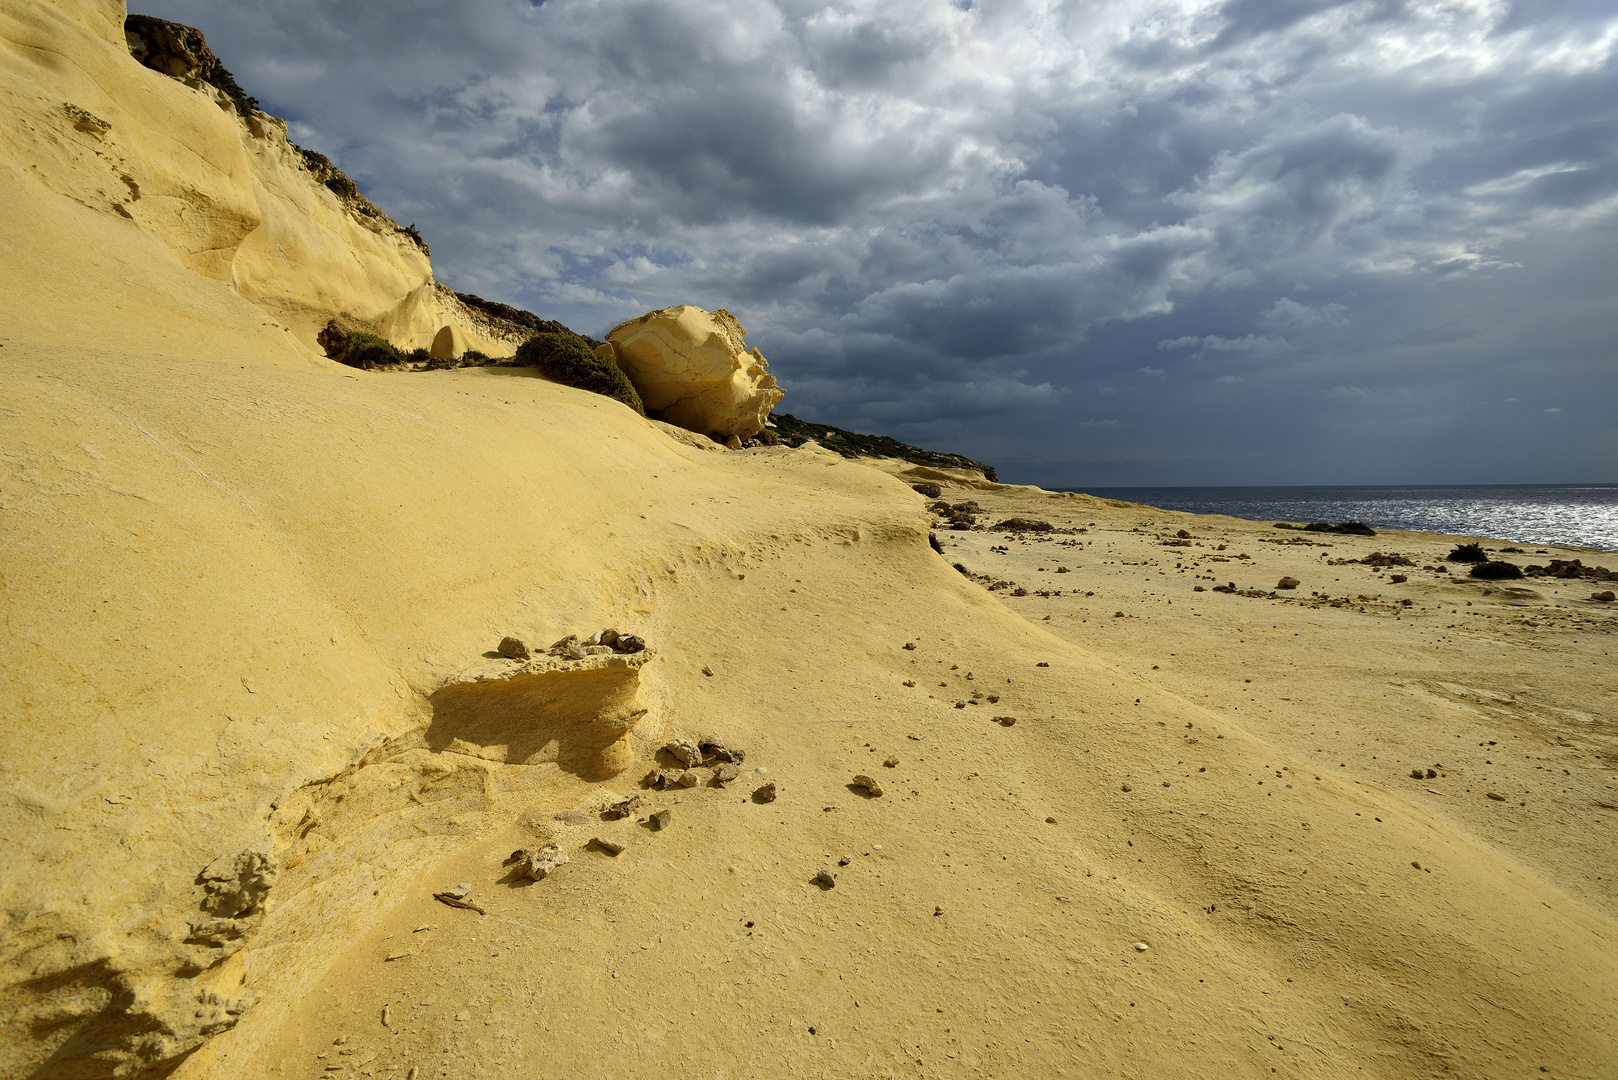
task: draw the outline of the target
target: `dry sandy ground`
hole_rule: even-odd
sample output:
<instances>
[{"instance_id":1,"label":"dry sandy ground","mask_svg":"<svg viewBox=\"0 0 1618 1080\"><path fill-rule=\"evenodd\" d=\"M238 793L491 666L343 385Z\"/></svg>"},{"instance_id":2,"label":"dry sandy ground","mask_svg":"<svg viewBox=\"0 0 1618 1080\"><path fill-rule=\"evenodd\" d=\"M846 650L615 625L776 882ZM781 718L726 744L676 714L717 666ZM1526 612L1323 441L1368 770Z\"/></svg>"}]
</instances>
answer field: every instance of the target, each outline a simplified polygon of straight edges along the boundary
<instances>
[{"instance_id":1,"label":"dry sandy ground","mask_svg":"<svg viewBox=\"0 0 1618 1080\"><path fill-rule=\"evenodd\" d=\"M1400 795L1523 862L1584 902L1618 917L1618 681L1613 678L1618 606L1590 599L1611 584L1544 577L1502 582L1471 579L1466 565L1444 561L1455 544L1479 539L1385 530L1377 537L1289 532L1241 519L1105 504L1074 510L1048 496L956 491L952 499L977 498L990 524L1021 513L1085 533L1053 535L939 531L950 557L974 572L1024 588L995 590L1012 609L1117 664L1129 676L1168 690L1226 717L1317 769ZM1618 568L1618 552L1485 540L1490 556L1526 566L1560 559ZM1375 566L1358 562L1375 553L1405 556L1414 566ZM1264 597L1210 591L1229 584ZM1301 582L1293 591L1274 588L1284 575Z\"/></svg>"},{"instance_id":2,"label":"dry sandy ground","mask_svg":"<svg viewBox=\"0 0 1618 1080\"><path fill-rule=\"evenodd\" d=\"M388 912L247 1061L221 1037L182 1075L534 1076L1613 1076L1615 810L1611 607L1588 602L1589 583L1526 582L1534 596L1415 572L1397 587L1368 567L1323 565L1381 550L1433 566L1452 540L1426 535L1318 536L1021 489L950 488L945 498L979 500L986 524L1016 512L1087 531L1024 541L993 532L940 532L950 559L1029 589L1025 598L913 579L833 545L716 569L657 617L667 691L689 735L712 730L750 754L736 785L643 796L674 813L669 829L597 819L594 810L635 787L633 773L590 800L529 806L522 819L388 886ZM502 858L540 836L556 837L573 860L539 884L509 879ZM1271 586L1285 573L1304 584L1285 600L1193 591L1198 583ZM428 894L462 880L488 915L447 908ZM887 791L871 800L845 786L856 773L874 774ZM584 846L595 835L627 845L617 858ZM747 797L766 778L782 788L769 806ZM998 599L1056 637L1005 617ZM839 874L828 891L810 882L821 868ZM564 810L587 811L584 825L556 821ZM1163 547L1185 527L1191 547Z\"/></svg>"}]
</instances>

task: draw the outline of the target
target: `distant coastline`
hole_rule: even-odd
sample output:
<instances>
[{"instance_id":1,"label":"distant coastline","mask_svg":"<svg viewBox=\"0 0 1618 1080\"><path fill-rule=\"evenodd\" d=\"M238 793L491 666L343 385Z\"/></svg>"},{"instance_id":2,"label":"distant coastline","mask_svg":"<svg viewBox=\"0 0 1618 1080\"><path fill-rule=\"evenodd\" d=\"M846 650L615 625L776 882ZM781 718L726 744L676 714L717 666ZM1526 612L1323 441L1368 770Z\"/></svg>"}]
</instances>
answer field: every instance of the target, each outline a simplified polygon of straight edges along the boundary
<instances>
[{"instance_id":1,"label":"distant coastline","mask_svg":"<svg viewBox=\"0 0 1618 1080\"><path fill-rule=\"evenodd\" d=\"M1360 520L1375 528L1424 531L1535 544L1558 544L1618 552L1618 484L1570 484L1562 485L1463 485L1054 488L1185 512L1228 515L1248 519L1298 522Z\"/></svg>"}]
</instances>

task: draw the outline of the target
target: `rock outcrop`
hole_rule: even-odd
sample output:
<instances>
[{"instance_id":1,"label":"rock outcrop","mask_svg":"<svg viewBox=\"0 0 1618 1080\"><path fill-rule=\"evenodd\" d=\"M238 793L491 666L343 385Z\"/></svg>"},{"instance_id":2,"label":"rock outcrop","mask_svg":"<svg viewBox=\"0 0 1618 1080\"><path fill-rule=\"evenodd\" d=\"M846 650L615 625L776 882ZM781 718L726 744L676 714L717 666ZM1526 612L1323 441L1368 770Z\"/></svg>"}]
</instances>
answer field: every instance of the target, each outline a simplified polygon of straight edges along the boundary
<instances>
[{"instance_id":1,"label":"rock outcrop","mask_svg":"<svg viewBox=\"0 0 1618 1080\"><path fill-rule=\"evenodd\" d=\"M197 29L151 16L132 14L125 20L125 35L132 56L147 67L181 80L205 80L218 64L217 58L207 44L203 34Z\"/></svg>"},{"instance_id":2,"label":"rock outcrop","mask_svg":"<svg viewBox=\"0 0 1618 1080\"><path fill-rule=\"evenodd\" d=\"M162 117L207 131L183 131L177 146L174 137L145 138L146 129L160 129L157 116L140 115L138 128L118 113L71 115L81 131L104 125L98 140L128 194L113 197L116 210L161 238L189 268L231 284L237 293L270 313L313 353L316 335L332 319L381 337L401 349L429 348L447 328L454 342L453 356L472 349L492 356L509 356L533 332L517 311L458 294L433 280L429 248L412 225L399 225L362 193L355 182L323 155L288 141L285 122L260 110L219 61L198 29L147 16L129 15L122 31L131 58L167 79L153 81L136 71L115 71L118 80L139 85L140 93L116 93L122 112L163 110ZM189 149L203 157L205 183L187 191L168 174L197 172L188 153L177 162L142 160L125 147ZM180 101L200 97L218 109L175 108Z\"/></svg>"},{"instance_id":3,"label":"rock outcrop","mask_svg":"<svg viewBox=\"0 0 1618 1080\"><path fill-rule=\"evenodd\" d=\"M745 330L729 312L722 309L711 312L686 304L654 311L613 328L598 354L614 361L624 371L640 395L649 416L724 441L732 436L746 440L760 434L773 408L784 396L767 370L767 362L756 348L748 349L744 341Z\"/></svg>"}]
</instances>

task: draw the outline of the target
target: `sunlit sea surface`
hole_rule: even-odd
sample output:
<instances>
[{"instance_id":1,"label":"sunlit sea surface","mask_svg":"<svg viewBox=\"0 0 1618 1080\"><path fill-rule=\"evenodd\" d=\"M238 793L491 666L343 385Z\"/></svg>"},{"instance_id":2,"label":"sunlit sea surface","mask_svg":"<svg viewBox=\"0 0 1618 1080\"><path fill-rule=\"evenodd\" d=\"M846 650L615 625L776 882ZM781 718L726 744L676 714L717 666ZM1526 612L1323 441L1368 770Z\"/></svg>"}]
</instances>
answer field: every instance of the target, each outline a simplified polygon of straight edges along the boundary
<instances>
[{"instance_id":1,"label":"sunlit sea surface","mask_svg":"<svg viewBox=\"0 0 1618 1080\"><path fill-rule=\"evenodd\" d=\"M1224 514L1254 520L1333 523L1358 520L1374 527L1426 531L1537 544L1567 544L1618 551L1618 485L1562 485L1401 487L1257 487L1119 488L1061 489L1181 511Z\"/></svg>"}]
</instances>

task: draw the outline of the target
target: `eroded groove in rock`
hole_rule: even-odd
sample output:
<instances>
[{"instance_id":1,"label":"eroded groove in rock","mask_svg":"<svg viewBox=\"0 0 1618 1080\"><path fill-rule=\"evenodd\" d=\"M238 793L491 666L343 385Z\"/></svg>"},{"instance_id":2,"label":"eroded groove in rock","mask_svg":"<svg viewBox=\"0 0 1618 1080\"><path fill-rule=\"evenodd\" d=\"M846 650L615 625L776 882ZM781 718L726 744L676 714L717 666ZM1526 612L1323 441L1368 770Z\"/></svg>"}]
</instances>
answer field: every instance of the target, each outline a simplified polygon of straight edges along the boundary
<instances>
[{"instance_id":1,"label":"eroded groove in rock","mask_svg":"<svg viewBox=\"0 0 1618 1080\"><path fill-rule=\"evenodd\" d=\"M648 710L638 700L640 668L654 655L650 651L628 655L592 656L577 661L543 657L522 661L502 658L453 679L431 696L432 720L422 736L425 746L435 751L463 754L501 763L528 765L552 763L584 780L603 780L622 772L635 759L630 733Z\"/></svg>"}]
</instances>

